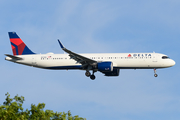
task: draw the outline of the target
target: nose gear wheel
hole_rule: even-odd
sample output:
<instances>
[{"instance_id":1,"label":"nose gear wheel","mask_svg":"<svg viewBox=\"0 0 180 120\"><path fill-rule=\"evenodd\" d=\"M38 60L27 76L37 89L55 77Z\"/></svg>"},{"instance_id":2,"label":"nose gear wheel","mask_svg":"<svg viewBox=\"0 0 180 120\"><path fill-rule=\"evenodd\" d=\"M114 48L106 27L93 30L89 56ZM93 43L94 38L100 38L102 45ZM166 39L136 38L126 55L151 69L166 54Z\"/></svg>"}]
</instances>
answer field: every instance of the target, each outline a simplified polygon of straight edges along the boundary
<instances>
[{"instance_id":1,"label":"nose gear wheel","mask_svg":"<svg viewBox=\"0 0 180 120\"><path fill-rule=\"evenodd\" d=\"M156 69L154 69L154 77L155 77L159 76L156 74Z\"/></svg>"}]
</instances>

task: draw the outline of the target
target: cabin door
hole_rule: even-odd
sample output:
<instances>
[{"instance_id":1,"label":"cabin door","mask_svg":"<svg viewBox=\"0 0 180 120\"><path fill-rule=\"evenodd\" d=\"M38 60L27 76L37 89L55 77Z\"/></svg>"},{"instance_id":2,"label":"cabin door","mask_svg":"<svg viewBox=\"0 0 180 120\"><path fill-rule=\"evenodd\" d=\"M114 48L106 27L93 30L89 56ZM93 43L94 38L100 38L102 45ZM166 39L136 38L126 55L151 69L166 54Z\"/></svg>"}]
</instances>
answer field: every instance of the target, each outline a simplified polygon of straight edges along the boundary
<instances>
[{"instance_id":1,"label":"cabin door","mask_svg":"<svg viewBox=\"0 0 180 120\"><path fill-rule=\"evenodd\" d=\"M153 59L153 62L157 62L157 54L153 53L153 57L152 55Z\"/></svg>"},{"instance_id":2,"label":"cabin door","mask_svg":"<svg viewBox=\"0 0 180 120\"><path fill-rule=\"evenodd\" d=\"M36 57L37 56L33 56L32 59L32 66L37 66Z\"/></svg>"}]
</instances>

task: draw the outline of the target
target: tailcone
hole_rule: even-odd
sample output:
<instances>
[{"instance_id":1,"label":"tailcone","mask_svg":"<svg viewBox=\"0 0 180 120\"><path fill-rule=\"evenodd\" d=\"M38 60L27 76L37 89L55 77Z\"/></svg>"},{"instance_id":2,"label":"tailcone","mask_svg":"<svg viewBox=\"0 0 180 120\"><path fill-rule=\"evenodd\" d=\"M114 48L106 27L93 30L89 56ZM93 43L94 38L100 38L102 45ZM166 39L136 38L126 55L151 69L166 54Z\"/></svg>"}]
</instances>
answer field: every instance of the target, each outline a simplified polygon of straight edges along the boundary
<instances>
[{"instance_id":1,"label":"tailcone","mask_svg":"<svg viewBox=\"0 0 180 120\"><path fill-rule=\"evenodd\" d=\"M5 57L5 60L10 61L12 61L12 58L8 57Z\"/></svg>"}]
</instances>

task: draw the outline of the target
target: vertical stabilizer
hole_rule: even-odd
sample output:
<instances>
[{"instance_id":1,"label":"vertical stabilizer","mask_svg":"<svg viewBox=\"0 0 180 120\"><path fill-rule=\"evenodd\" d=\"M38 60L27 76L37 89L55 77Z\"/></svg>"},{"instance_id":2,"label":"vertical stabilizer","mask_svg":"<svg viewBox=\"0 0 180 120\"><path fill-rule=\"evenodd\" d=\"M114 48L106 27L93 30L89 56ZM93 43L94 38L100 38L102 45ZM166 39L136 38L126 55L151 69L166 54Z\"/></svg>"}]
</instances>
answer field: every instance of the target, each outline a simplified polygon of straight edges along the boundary
<instances>
[{"instance_id":1,"label":"vertical stabilizer","mask_svg":"<svg viewBox=\"0 0 180 120\"><path fill-rule=\"evenodd\" d=\"M13 55L23 55L32 54L36 54L32 52L21 39L16 33L17 32L8 32L10 40L13 53Z\"/></svg>"}]
</instances>

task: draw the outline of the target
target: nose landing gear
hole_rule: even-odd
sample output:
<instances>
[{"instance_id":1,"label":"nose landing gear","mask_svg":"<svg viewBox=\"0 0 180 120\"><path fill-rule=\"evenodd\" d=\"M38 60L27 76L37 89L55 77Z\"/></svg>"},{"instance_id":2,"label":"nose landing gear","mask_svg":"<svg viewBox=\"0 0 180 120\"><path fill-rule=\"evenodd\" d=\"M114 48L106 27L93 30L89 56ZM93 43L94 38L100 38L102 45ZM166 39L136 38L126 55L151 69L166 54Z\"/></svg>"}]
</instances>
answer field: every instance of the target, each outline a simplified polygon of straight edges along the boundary
<instances>
[{"instance_id":1,"label":"nose landing gear","mask_svg":"<svg viewBox=\"0 0 180 120\"><path fill-rule=\"evenodd\" d=\"M156 69L154 69L154 77L155 77L159 76L156 74Z\"/></svg>"}]
</instances>

